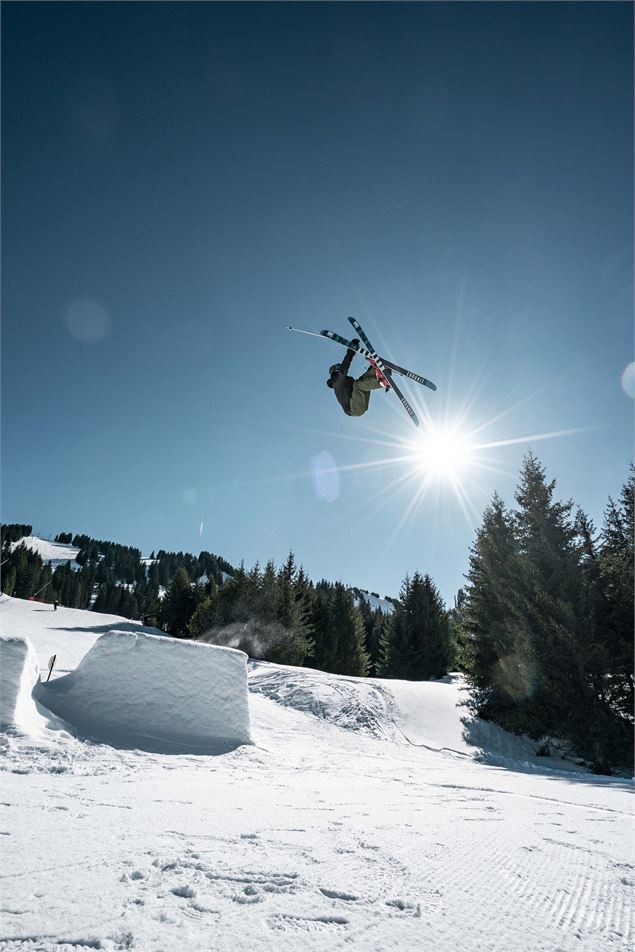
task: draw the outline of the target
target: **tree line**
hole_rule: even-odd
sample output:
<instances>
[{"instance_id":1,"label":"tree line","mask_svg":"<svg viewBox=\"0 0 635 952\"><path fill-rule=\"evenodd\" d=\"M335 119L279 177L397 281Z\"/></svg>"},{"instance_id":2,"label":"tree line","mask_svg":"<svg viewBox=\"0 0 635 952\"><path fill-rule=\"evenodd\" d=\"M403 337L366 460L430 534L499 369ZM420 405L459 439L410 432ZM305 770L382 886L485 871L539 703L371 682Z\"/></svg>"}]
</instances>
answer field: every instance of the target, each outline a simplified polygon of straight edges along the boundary
<instances>
[{"instance_id":1,"label":"tree line","mask_svg":"<svg viewBox=\"0 0 635 952\"><path fill-rule=\"evenodd\" d=\"M74 608L87 609L134 619L155 618L159 616L162 590L169 585L179 568L184 568L192 580L213 579L219 584L236 570L222 557L204 551L197 556L187 553L162 550L144 560L137 548L67 532L59 533L55 538L56 542L74 545L78 550L74 558L53 567L20 541L32 533L32 526L24 524L3 524L1 528L2 538L2 592L21 598L36 598Z\"/></svg>"},{"instance_id":2,"label":"tree line","mask_svg":"<svg viewBox=\"0 0 635 952\"><path fill-rule=\"evenodd\" d=\"M547 480L544 468L532 453L525 458L515 496L516 508L508 510L497 493L487 507L471 551L466 586L459 594L453 620L459 659L473 687L472 705L476 714L514 732L560 741L604 774L615 766L633 765L634 666L633 661L633 559L635 474L632 467L617 502L609 497L600 531L580 508L555 498L555 480Z\"/></svg>"},{"instance_id":3,"label":"tree line","mask_svg":"<svg viewBox=\"0 0 635 952\"><path fill-rule=\"evenodd\" d=\"M404 582L393 614L385 614L380 608L372 609L365 598L340 582L311 582L291 551L283 567L277 568L271 560L263 568L258 564L248 572L242 564L233 577L220 586L213 580L203 587L193 585L183 569L178 571L161 604L161 623L173 636L195 638L242 649L252 657L285 664L313 667L335 674L423 679L444 676L453 657L449 619L438 590L429 576L416 573Z\"/></svg>"},{"instance_id":4,"label":"tree line","mask_svg":"<svg viewBox=\"0 0 635 952\"><path fill-rule=\"evenodd\" d=\"M600 531L580 508L555 498L555 480L549 481L540 462L531 452L524 461L515 495L516 509L507 509L496 492L486 508L470 552L468 574L451 610L447 610L431 577L418 571L405 577L390 614L371 606L363 591L325 580L311 582L291 551L285 563L233 567L222 558L203 551L199 556L161 551L144 561L137 549L64 533L56 541L72 541L80 550L75 560L79 570L66 563L53 569L23 545L11 545L32 532L30 526L2 526L3 591L26 599L44 587L44 596L68 606L121 615L159 626L172 636L199 639L243 649L253 658L319 669L336 674L421 680L442 677L450 670L462 669L472 687L472 711L508 730L551 744L562 744L602 772L633 762L633 497L635 477L632 469L617 501L609 498Z\"/></svg>"},{"instance_id":5,"label":"tree line","mask_svg":"<svg viewBox=\"0 0 635 952\"><path fill-rule=\"evenodd\" d=\"M32 526L4 525L2 529L3 592L23 598L37 597L72 607L137 619L157 625L172 636L201 639L240 647L253 657L286 664L310 666L339 675L426 678L444 675L454 655L449 632L449 617L432 579L417 572L404 580L399 599L388 599L394 610L392 615L371 607L364 591L328 581L312 582L290 552L285 564L278 569L272 561L247 571L243 564L237 569L220 557L203 552L198 556L161 550L144 561L138 549L62 532L55 540L80 548L74 559L53 568L18 540L32 533Z\"/></svg>"}]
</instances>

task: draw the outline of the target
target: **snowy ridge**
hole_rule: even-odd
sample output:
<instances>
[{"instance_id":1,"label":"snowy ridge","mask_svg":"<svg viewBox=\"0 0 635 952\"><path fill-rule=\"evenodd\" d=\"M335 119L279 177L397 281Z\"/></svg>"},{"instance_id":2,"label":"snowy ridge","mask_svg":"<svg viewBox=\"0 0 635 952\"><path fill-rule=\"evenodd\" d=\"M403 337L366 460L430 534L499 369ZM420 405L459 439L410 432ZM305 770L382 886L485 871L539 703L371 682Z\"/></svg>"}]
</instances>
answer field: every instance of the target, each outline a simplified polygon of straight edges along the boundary
<instances>
[{"instance_id":1,"label":"snowy ridge","mask_svg":"<svg viewBox=\"0 0 635 952\"><path fill-rule=\"evenodd\" d=\"M354 589L358 594L357 598L363 598L368 604L372 611L379 609L385 614L392 614L395 609L394 603L385 597L381 597L378 593L370 592L359 589Z\"/></svg>"},{"instance_id":2,"label":"snowy ridge","mask_svg":"<svg viewBox=\"0 0 635 952\"><path fill-rule=\"evenodd\" d=\"M81 548L68 544L60 543L42 539L36 536L26 536L11 544L12 551L17 547L22 545L41 556L43 563L49 563L53 569L70 561L74 571L82 567L74 561Z\"/></svg>"}]
</instances>

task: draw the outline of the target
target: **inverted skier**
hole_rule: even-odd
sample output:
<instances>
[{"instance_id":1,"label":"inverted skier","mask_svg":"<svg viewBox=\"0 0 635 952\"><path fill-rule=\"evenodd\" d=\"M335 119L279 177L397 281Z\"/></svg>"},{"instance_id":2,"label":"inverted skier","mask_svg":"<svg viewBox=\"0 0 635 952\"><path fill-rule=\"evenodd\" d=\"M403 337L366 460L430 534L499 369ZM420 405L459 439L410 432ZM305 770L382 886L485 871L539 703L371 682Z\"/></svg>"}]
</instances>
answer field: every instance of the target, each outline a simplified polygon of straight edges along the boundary
<instances>
[{"instance_id":1,"label":"inverted skier","mask_svg":"<svg viewBox=\"0 0 635 952\"><path fill-rule=\"evenodd\" d=\"M362 416L368 410L370 399L370 391L383 387L372 365L359 378L355 379L347 375L351 363L356 351L352 349L348 349L343 362L334 364L329 369L329 377L326 382L327 386L335 391L336 398L346 414L350 416ZM359 345L359 340L355 339L350 342L356 346Z\"/></svg>"}]
</instances>

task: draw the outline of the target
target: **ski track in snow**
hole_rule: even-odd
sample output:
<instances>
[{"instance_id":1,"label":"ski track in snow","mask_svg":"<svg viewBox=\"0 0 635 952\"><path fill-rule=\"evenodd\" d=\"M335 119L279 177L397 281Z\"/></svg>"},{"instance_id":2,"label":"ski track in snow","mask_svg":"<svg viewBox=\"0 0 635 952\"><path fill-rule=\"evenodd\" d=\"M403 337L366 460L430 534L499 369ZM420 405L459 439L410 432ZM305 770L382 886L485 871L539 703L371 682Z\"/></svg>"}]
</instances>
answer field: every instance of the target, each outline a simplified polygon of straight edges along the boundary
<instances>
[{"instance_id":1,"label":"ski track in snow","mask_svg":"<svg viewBox=\"0 0 635 952\"><path fill-rule=\"evenodd\" d=\"M0 950L134 950L153 952L240 952L355 949L364 952L429 949L441 952L623 952L633 946L634 865L630 782L565 773L520 758L516 766L491 766L461 751L439 752L453 728L447 723L426 739L425 724L415 724L416 708L403 713L404 697L387 682L335 677L316 672L258 664L252 668L250 705L254 743L220 756L161 755L84 742L59 729L46 729L38 738L4 734L0 786L0 841L3 861L0 882ZM418 742L408 743L403 727L409 724ZM456 712L456 738L461 738L460 712Z\"/></svg>"}]
</instances>

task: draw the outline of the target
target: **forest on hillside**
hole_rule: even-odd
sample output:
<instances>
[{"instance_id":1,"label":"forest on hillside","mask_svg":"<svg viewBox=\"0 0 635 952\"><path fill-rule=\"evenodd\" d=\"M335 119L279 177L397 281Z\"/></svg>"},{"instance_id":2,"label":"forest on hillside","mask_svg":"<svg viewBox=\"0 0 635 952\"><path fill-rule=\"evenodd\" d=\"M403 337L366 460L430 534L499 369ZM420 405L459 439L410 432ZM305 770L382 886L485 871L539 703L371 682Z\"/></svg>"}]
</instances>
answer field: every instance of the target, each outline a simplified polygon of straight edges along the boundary
<instances>
[{"instance_id":1,"label":"forest on hillside","mask_svg":"<svg viewBox=\"0 0 635 952\"><path fill-rule=\"evenodd\" d=\"M32 532L31 525L2 525L2 592L19 597L56 601L66 606L119 615L156 625L172 636L199 639L240 648L254 658L315 668L337 674L418 680L443 677L450 670L461 669L473 687L471 709L481 717L543 742L544 753L555 747L573 752L601 772L630 767L633 757L633 497L635 482L633 467L616 501L609 496L600 529L571 501L559 501L541 463L531 452L524 460L515 495L516 506L508 510L496 492L487 507L470 551L468 574L451 608L446 607L431 576L416 569L405 577L391 612L371 607L367 593L339 582L310 580L292 552L280 568L271 561L248 570L205 551L196 556L162 550L143 560L139 549L63 532L55 540L78 548L74 560L53 567L20 541Z\"/></svg>"}]
</instances>

